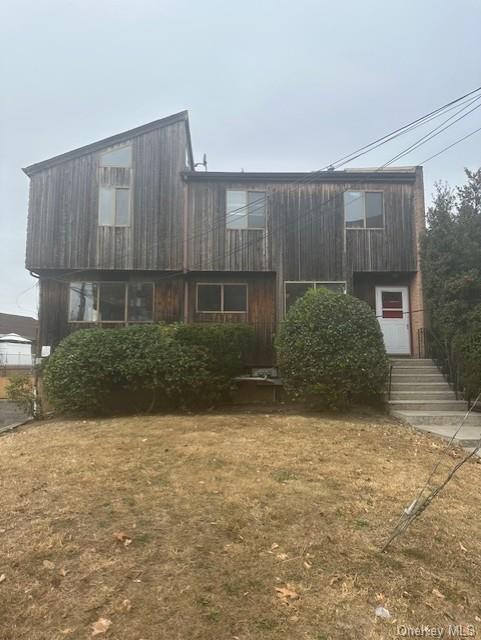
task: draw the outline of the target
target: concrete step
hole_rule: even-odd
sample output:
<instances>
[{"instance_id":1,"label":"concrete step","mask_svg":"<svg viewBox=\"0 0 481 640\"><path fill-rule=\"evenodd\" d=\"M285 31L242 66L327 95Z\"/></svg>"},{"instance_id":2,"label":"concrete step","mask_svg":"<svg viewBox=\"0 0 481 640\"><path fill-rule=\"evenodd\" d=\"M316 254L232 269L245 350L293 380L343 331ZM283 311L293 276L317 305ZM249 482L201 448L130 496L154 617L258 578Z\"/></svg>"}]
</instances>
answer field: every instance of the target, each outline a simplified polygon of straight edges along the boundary
<instances>
[{"instance_id":1,"label":"concrete step","mask_svg":"<svg viewBox=\"0 0 481 640\"><path fill-rule=\"evenodd\" d=\"M410 373L406 374L398 373L394 369L390 380L397 383L406 382L440 382L444 381L442 374L438 372L426 373Z\"/></svg>"},{"instance_id":2,"label":"concrete step","mask_svg":"<svg viewBox=\"0 0 481 640\"><path fill-rule=\"evenodd\" d=\"M448 390L451 391L449 385L446 381L440 382L399 382L395 381L397 382L392 382L391 387L392 391L419 391L423 390L430 391L444 391Z\"/></svg>"},{"instance_id":3,"label":"concrete step","mask_svg":"<svg viewBox=\"0 0 481 640\"><path fill-rule=\"evenodd\" d=\"M435 425L457 427L462 421L465 415L465 411L422 411L400 410L395 410L392 414L416 427L423 425ZM465 420L464 425L471 426L477 426L481 428L481 413L471 413Z\"/></svg>"},{"instance_id":4,"label":"concrete step","mask_svg":"<svg viewBox=\"0 0 481 640\"><path fill-rule=\"evenodd\" d=\"M399 400L391 399L388 403L393 410L431 412L431 411L438 412L446 412L459 411L461 412L467 408L467 404L463 401L454 399L442 400L428 400L424 399L420 400L404 400L406 399Z\"/></svg>"},{"instance_id":5,"label":"concrete step","mask_svg":"<svg viewBox=\"0 0 481 640\"><path fill-rule=\"evenodd\" d=\"M391 358L389 362L395 366L399 365L400 366L425 366L432 365L433 361L430 359L426 359L404 358Z\"/></svg>"},{"instance_id":6,"label":"concrete step","mask_svg":"<svg viewBox=\"0 0 481 640\"><path fill-rule=\"evenodd\" d=\"M399 374L410 375L427 374L440 373L439 369L435 366L411 367L397 366L392 368L392 375L401 375Z\"/></svg>"},{"instance_id":7,"label":"concrete step","mask_svg":"<svg viewBox=\"0 0 481 640\"><path fill-rule=\"evenodd\" d=\"M444 400L448 401L456 399L454 392L448 388L445 390L440 391L420 390L413 384L411 390L391 390L390 400L414 400L418 401L437 400Z\"/></svg>"}]
</instances>

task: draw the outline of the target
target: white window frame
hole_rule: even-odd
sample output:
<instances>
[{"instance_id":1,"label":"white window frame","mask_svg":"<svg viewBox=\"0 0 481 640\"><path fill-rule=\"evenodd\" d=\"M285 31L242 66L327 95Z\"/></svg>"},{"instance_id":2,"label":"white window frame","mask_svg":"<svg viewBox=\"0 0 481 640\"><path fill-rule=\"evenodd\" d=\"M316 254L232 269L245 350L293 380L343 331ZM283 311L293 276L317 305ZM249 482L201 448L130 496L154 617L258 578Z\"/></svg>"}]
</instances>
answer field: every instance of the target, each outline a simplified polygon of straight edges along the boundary
<instances>
[{"instance_id":1,"label":"white window frame","mask_svg":"<svg viewBox=\"0 0 481 640\"><path fill-rule=\"evenodd\" d=\"M249 298L249 290L248 283L244 282L196 282L196 313L207 314L248 314ZM199 286L207 286L205 285L216 286L221 286L221 310L215 311L205 311L199 310ZM224 286L244 286L246 291L246 309L243 311L224 311Z\"/></svg>"},{"instance_id":2,"label":"white window frame","mask_svg":"<svg viewBox=\"0 0 481 640\"><path fill-rule=\"evenodd\" d=\"M101 185L100 185L99 186L99 201L98 222L98 226L103 227L110 227L127 228L131 226L131 207L132 195L130 186ZM100 189L111 189L114 193L111 204L111 212L110 212L113 223L109 224L100 222ZM125 224L121 224L117 223L117 191L121 190L126 190L129 192L128 205L128 222Z\"/></svg>"},{"instance_id":3,"label":"white window frame","mask_svg":"<svg viewBox=\"0 0 481 640\"><path fill-rule=\"evenodd\" d=\"M343 193L343 205L344 227L346 231L354 231L385 230L385 205L384 190L378 189L346 189ZM358 192L363 194L362 201L363 205L364 223L364 227L350 227L346 225L346 218L345 214L346 210L345 199L345 194L351 192ZM365 193L382 193L382 227L367 227L366 224L367 219L366 216L366 200Z\"/></svg>"},{"instance_id":4,"label":"white window frame","mask_svg":"<svg viewBox=\"0 0 481 640\"><path fill-rule=\"evenodd\" d=\"M137 281L99 281L90 280L82 282L97 285L96 300L96 311L98 316L100 312L100 290L102 284L124 284L124 320L73 320L70 319L70 295L71 285L76 281L68 282L69 302L67 312L68 324L87 324L91 325L116 324L120 325L141 324L150 324L154 322L155 302L156 288L154 282L141 280ZM128 320L128 295L129 285L137 283L142 284L150 284L152 287L152 320Z\"/></svg>"},{"instance_id":5,"label":"white window frame","mask_svg":"<svg viewBox=\"0 0 481 640\"><path fill-rule=\"evenodd\" d=\"M261 231L265 231L267 226L267 190L245 189L231 189L226 188L225 193L225 199L226 229L230 231L254 230ZM240 211L240 215L245 216L247 223L246 227L229 227L228 218L233 214L228 212L228 193L234 191L246 193L246 204L243 208L239 207L243 211ZM248 226L249 218L249 209L248 196L248 192L253 193L263 194L265 202L264 217L264 227L252 227Z\"/></svg>"},{"instance_id":6,"label":"white window frame","mask_svg":"<svg viewBox=\"0 0 481 640\"><path fill-rule=\"evenodd\" d=\"M343 285L344 290L343 293L346 294L347 292L347 285L346 281L317 281L299 280L294 281L284 281L284 314L287 310L287 284L311 284L315 286L311 287L315 290L318 288L323 288L323 285L330 284L336 284Z\"/></svg>"}]
</instances>

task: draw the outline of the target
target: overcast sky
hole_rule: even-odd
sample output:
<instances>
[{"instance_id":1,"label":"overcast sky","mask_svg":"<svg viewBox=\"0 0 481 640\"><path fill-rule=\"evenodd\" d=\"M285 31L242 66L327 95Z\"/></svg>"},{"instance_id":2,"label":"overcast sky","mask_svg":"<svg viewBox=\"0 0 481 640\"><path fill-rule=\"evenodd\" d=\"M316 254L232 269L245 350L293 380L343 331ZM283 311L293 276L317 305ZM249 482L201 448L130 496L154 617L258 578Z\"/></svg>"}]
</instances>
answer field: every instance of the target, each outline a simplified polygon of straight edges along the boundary
<instances>
[{"instance_id":1,"label":"overcast sky","mask_svg":"<svg viewBox=\"0 0 481 640\"><path fill-rule=\"evenodd\" d=\"M346 0L338 3L322 0L165 1L155 0L0 0L0 54L1 58L0 131L0 311L33 316L37 310L35 282L24 269L28 182L21 167L184 109L189 109L195 157L198 162L206 151L210 170L313 170L481 85L481 1L406 0L399 2L380 0ZM481 166L481 132L425 165L426 198L438 178L454 184L463 181L463 166L473 168ZM481 108L403 160L399 164L417 164L461 136L481 126ZM419 129L415 137L398 139L357 162L357 166L379 166L421 134Z\"/></svg>"}]
</instances>

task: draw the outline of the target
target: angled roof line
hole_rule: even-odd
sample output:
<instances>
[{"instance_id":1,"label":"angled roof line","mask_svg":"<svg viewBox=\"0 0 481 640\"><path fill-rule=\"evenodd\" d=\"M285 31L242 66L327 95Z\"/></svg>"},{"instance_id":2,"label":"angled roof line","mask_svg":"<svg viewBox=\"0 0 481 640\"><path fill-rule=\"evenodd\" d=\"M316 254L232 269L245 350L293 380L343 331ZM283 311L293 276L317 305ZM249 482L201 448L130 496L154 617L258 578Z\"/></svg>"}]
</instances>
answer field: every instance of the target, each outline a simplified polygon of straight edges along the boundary
<instances>
[{"instance_id":1,"label":"angled roof line","mask_svg":"<svg viewBox=\"0 0 481 640\"><path fill-rule=\"evenodd\" d=\"M129 139L162 127L184 121L187 129L188 149L190 158L193 166L192 148L188 117L188 111L185 110L174 114L148 123L75 149L48 159L28 166L22 169L26 175L30 176L37 172L71 159L81 156Z\"/></svg>"},{"instance_id":2,"label":"angled roof line","mask_svg":"<svg viewBox=\"0 0 481 640\"><path fill-rule=\"evenodd\" d=\"M259 182L297 182L305 179L311 182L395 182L410 182L415 181L416 177L415 167L394 167L383 171L371 169L354 169L331 171L307 172L226 172L184 171L182 174L185 180L206 181Z\"/></svg>"}]
</instances>

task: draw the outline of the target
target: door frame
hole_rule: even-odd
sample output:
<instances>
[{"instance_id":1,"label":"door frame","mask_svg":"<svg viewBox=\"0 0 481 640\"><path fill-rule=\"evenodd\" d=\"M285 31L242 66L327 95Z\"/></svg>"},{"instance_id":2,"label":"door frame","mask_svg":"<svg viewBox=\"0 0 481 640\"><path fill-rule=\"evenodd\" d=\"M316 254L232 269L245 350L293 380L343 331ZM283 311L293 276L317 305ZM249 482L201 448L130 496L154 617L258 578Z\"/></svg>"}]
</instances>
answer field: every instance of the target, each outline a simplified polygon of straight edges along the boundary
<instances>
[{"instance_id":1,"label":"door frame","mask_svg":"<svg viewBox=\"0 0 481 640\"><path fill-rule=\"evenodd\" d=\"M407 318L408 342L408 352L400 354L398 355L412 355L412 329L410 309L410 287L407 285L401 285L397 286L391 285L386 286L380 285L375 285L375 301L376 315L377 319L382 321L382 291L395 292L401 292L402 298L403 321ZM397 355L394 351L391 355ZM380 323L381 331L382 329L382 324Z\"/></svg>"}]
</instances>

